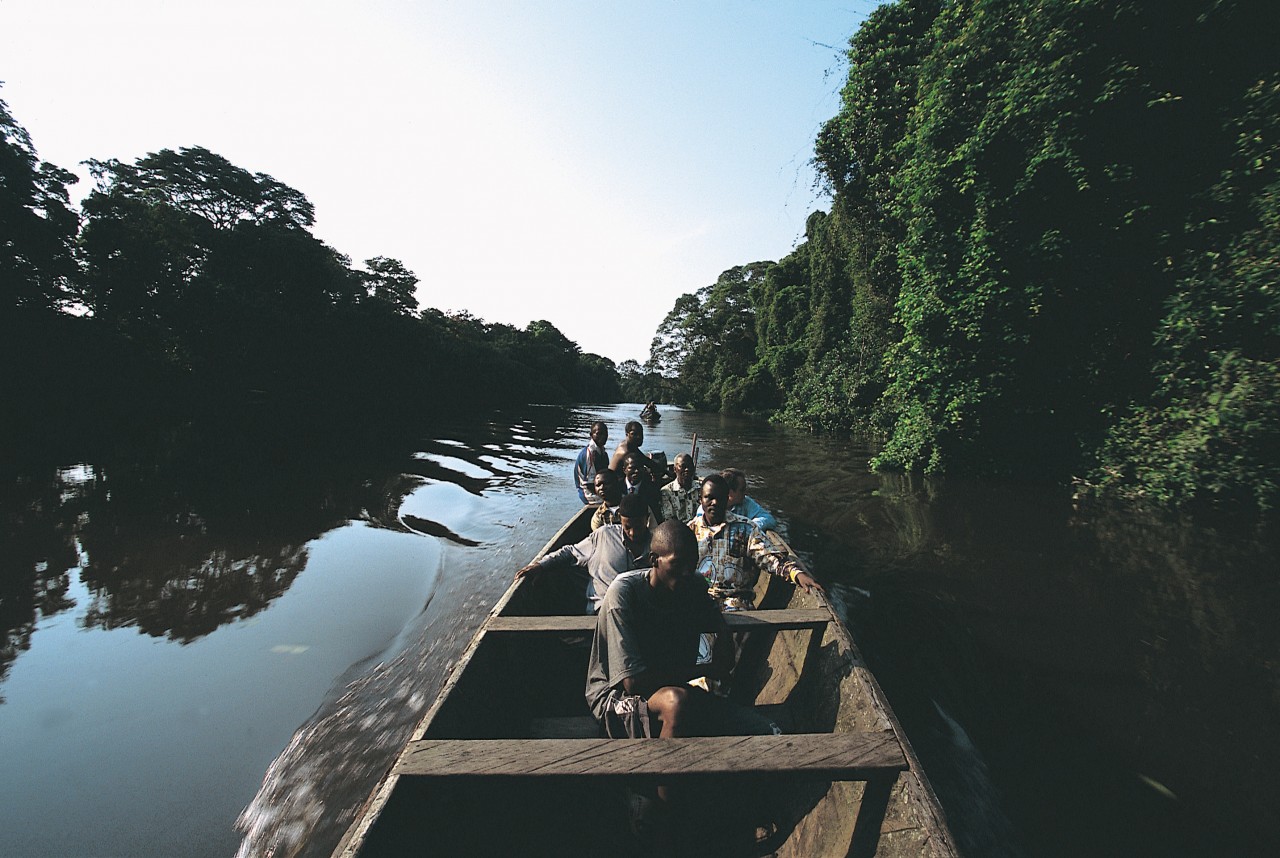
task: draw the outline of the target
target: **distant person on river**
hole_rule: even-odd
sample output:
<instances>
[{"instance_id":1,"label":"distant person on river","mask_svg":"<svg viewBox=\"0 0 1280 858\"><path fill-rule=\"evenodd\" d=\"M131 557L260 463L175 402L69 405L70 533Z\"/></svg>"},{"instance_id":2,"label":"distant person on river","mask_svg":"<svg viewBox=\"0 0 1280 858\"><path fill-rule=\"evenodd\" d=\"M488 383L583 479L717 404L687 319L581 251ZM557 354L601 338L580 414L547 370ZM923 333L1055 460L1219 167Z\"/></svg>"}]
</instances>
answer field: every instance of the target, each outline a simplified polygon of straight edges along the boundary
<instances>
[{"instance_id":1,"label":"distant person on river","mask_svg":"<svg viewBox=\"0 0 1280 858\"><path fill-rule=\"evenodd\" d=\"M591 425L588 445L578 453L574 467L574 481L580 498L584 504L597 504L603 499L594 492L594 477L599 472L609 468L609 456L604 447L608 440L608 429L604 421L597 421Z\"/></svg>"},{"instance_id":2,"label":"distant person on river","mask_svg":"<svg viewBox=\"0 0 1280 858\"><path fill-rule=\"evenodd\" d=\"M655 523L662 521L661 492L655 483L646 464L644 455L633 450L623 457L624 495L640 497L653 515Z\"/></svg>"},{"instance_id":3,"label":"distant person on river","mask_svg":"<svg viewBox=\"0 0 1280 858\"><path fill-rule=\"evenodd\" d=\"M615 450L609 464L610 469L621 473L623 465L623 459L629 453L634 452L639 454L653 477L655 483L660 484L668 478L664 466L659 465L651 458L643 453L641 446L644 441L644 427L639 421L629 421L625 427L625 437Z\"/></svg>"},{"instance_id":4,"label":"distant person on river","mask_svg":"<svg viewBox=\"0 0 1280 858\"><path fill-rule=\"evenodd\" d=\"M661 488L661 511L663 520L676 520L687 525L696 515L699 507L699 486L696 482L696 476L693 458L689 453L679 453L673 463L674 479Z\"/></svg>"},{"instance_id":5,"label":"distant person on river","mask_svg":"<svg viewBox=\"0 0 1280 858\"><path fill-rule=\"evenodd\" d=\"M609 586L620 573L651 565L649 559L651 535L649 510L639 495L629 495L622 498L618 507L621 523L605 525L591 532L588 537L575 544L568 545L517 571L516 577L546 574L572 566L586 571L588 575L586 590L588 614L596 610Z\"/></svg>"},{"instance_id":6,"label":"distant person on river","mask_svg":"<svg viewBox=\"0 0 1280 858\"><path fill-rule=\"evenodd\" d=\"M621 524L621 519L617 509L623 496L623 481L621 475L616 471L607 469L596 474L594 484L595 492L602 499L591 520L591 527L593 531L607 524Z\"/></svg>"},{"instance_id":7,"label":"distant person on river","mask_svg":"<svg viewBox=\"0 0 1280 858\"><path fill-rule=\"evenodd\" d=\"M658 411L655 402L650 399L642 409L639 415L643 418L650 418L658 416Z\"/></svg>"}]
</instances>

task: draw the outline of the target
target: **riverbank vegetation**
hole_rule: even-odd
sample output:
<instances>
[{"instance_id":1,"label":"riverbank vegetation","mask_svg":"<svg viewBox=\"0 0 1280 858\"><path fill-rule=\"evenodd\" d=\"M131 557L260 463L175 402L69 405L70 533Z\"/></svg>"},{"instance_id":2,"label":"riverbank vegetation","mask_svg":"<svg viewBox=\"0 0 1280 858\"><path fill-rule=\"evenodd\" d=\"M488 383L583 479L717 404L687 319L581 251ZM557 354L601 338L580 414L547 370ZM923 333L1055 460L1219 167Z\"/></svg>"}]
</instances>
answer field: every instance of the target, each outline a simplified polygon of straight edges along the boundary
<instances>
[{"instance_id":1,"label":"riverbank vegetation","mask_svg":"<svg viewBox=\"0 0 1280 858\"><path fill-rule=\"evenodd\" d=\"M584 352L548 321L535 321L523 329L429 308L418 310L416 275L394 258L374 257L359 265L312 234L315 210L304 194L262 173L253 173L202 147L157 151L132 162L88 160L95 186L77 212L68 194L75 174L40 160L28 133L0 100L0 331L2 428L18 438L101 431L152 419L233 419L247 425L283 424L284 433L388 425L403 418L534 402L611 401L619 396L617 371L609 359Z\"/></svg>"},{"instance_id":2,"label":"riverbank vegetation","mask_svg":"<svg viewBox=\"0 0 1280 858\"><path fill-rule=\"evenodd\" d=\"M647 366L624 366L624 390L634 399L660 398L704 408L765 413L812 430L873 430L884 438L875 467L1074 478L1087 490L1178 504L1231 499L1267 507L1280 503L1280 184L1280 62L1271 46L1270 7L1254 0L1150 3L1127 0L899 0L878 7L851 40L841 109L818 134L814 160L832 202L809 217L803 241L784 259L734 267L705 289L679 297L656 334Z\"/></svg>"}]
</instances>

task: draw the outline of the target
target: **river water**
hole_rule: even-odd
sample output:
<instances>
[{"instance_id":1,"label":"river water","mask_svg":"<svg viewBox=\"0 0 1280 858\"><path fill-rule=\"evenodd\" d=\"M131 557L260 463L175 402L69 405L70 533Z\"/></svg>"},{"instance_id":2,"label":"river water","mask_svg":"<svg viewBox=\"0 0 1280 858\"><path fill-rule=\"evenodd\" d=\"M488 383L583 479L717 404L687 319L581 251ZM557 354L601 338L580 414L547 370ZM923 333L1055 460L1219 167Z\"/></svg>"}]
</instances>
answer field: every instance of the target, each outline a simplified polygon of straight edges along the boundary
<instances>
[{"instance_id":1,"label":"river water","mask_svg":"<svg viewBox=\"0 0 1280 858\"><path fill-rule=\"evenodd\" d=\"M0 473L0 671L0 856L325 856L442 684L445 675L515 571L578 506L568 471L593 419L606 419L614 443L638 406L569 409L549 407L431 426L404 443L375 436L322 444L246 443L229 433L180 431L111 446L110 453L44 458ZM1280 760L1280 555L1275 529L1240 520L1199 521L1075 507L1061 488L871 474L864 443L807 436L758 421L667 410L644 446L674 456L699 435L699 473L734 465L751 473L753 495L778 515L800 555L828 587L900 717L968 855L1265 855L1280 836L1273 771Z\"/></svg>"}]
</instances>

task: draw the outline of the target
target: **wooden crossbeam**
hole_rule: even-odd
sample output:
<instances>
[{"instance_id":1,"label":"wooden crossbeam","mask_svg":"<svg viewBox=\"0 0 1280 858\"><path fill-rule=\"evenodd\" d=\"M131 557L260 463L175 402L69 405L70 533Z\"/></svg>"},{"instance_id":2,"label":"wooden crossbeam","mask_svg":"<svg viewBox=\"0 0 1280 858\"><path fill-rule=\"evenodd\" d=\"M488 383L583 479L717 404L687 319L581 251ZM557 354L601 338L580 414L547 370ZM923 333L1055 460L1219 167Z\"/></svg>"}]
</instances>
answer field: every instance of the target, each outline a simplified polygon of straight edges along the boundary
<instances>
[{"instance_id":1,"label":"wooden crossbeam","mask_svg":"<svg viewBox=\"0 0 1280 858\"><path fill-rule=\"evenodd\" d=\"M689 777L785 774L824 780L864 780L905 770L908 764L899 743L891 731L769 736L732 736L656 739L576 739L422 740L411 742L393 770L396 775L435 778L528 778L657 779L666 782Z\"/></svg>"},{"instance_id":2,"label":"wooden crossbeam","mask_svg":"<svg viewBox=\"0 0 1280 858\"><path fill-rule=\"evenodd\" d=\"M736 632L758 630L811 629L822 629L830 619L829 613L822 609L783 609L727 612L723 615L730 630ZM597 617L589 614L562 616L497 616L490 618L486 633L581 633L594 631Z\"/></svg>"},{"instance_id":3,"label":"wooden crossbeam","mask_svg":"<svg viewBox=\"0 0 1280 858\"><path fill-rule=\"evenodd\" d=\"M595 718L589 714L578 715L530 718L528 736L533 739L587 738L604 738L603 729ZM751 709L769 720L786 728L792 721L788 705L783 704L752 705Z\"/></svg>"}]
</instances>

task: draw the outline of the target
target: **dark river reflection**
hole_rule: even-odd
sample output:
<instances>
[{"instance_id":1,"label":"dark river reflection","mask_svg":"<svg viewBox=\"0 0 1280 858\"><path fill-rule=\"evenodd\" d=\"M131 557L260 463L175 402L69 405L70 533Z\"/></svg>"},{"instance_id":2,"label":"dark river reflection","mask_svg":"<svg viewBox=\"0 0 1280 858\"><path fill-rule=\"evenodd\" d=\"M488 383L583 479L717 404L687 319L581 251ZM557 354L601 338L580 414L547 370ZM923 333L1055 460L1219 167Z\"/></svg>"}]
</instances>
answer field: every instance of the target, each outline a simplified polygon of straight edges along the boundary
<instances>
[{"instance_id":1,"label":"dark river reflection","mask_svg":"<svg viewBox=\"0 0 1280 858\"><path fill-rule=\"evenodd\" d=\"M614 443L639 407L544 409L432 427L407 444L365 438L345 445L251 444L185 431L113 446L111 455L25 466L0 474L0 748L1 855L259 856L326 855L441 685L443 678L513 574L578 506L567 474L592 419L606 419ZM1280 759L1280 568L1274 529L1076 509L1059 489L870 474L864 445L789 432L764 423L668 410L644 446L675 456L698 432L700 473L735 464L752 474L752 493L786 524L794 547L829 587L919 752L965 851L971 855L1265 855L1280 835L1272 770Z\"/></svg>"}]
</instances>

